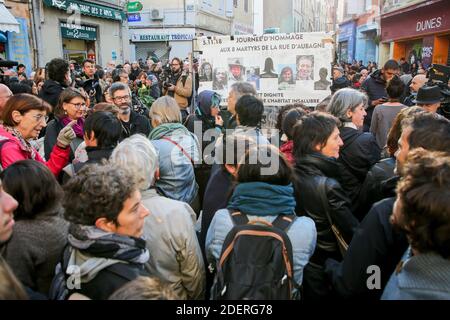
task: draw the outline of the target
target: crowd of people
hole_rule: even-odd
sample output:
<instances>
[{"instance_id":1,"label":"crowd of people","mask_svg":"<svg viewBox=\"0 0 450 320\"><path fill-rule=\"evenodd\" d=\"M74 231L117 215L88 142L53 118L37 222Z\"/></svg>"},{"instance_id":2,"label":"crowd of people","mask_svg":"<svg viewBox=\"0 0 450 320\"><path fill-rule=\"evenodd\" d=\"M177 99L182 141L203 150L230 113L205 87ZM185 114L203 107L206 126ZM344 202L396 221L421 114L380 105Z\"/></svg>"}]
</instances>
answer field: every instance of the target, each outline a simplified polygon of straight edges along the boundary
<instances>
[{"instance_id":1,"label":"crowd of people","mask_svg":"<svg viewBox=\"0 0 450 320\"><path fill-rule=\"evenodd\" d=\"M333 66L331 83L324 68L316 85L319 91L330 85L330 95L313 110L301 104L281 106L276 127L280 134L267 136L261 129L265 107L251 83L239 81L230 86L226 111L220 109L221 96L210 89L197 93L199 77L196 64L174 57L167 66L152 60L116 65L111 61L105 69L88 59L83 62L80 71L74 62L56 58L27 78L22 65L0 89L0 299L180 299L184 300L288 298L309 301L340 299L450 299L450 121L440 114L441 90L429 83L422 69L407 67L403 61L388 60L380 70L374 62L365 67L361 62ZM280 84L293 80L292 70L285 69L280 76ZM211 68L199 76L211 77Z\"/></svg>"}]
</instances>

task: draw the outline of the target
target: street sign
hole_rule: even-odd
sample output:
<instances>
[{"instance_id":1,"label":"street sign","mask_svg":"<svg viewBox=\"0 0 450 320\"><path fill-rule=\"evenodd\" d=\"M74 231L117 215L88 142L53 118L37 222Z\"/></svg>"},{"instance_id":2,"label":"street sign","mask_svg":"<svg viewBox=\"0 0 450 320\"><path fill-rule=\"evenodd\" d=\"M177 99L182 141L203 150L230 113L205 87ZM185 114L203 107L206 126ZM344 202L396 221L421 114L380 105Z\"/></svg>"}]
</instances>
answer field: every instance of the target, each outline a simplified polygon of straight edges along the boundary
<instances>
[{"instance_id":1,"label":"street sign","mask_svg":"<svg viewBox=\"0 0 450 320\"><path fill-rule=\"evenodd\" d=\"M134 2L129 2L127 5L127 11L130 12L138 12L142 10L143 8L143 6L141 2L137 1L132 1Z\"/></svg>"},{"instance_id":2,"label":"street sign","mask_svg":"<svg viewBox=\"0 0 450 320\"><path fill-rule=\"evenodd\" d=\"M141 18L140 13L135 13L133 14L128 14L128 22L140 22L141 20Z\"/></svg>"}]
</instances>

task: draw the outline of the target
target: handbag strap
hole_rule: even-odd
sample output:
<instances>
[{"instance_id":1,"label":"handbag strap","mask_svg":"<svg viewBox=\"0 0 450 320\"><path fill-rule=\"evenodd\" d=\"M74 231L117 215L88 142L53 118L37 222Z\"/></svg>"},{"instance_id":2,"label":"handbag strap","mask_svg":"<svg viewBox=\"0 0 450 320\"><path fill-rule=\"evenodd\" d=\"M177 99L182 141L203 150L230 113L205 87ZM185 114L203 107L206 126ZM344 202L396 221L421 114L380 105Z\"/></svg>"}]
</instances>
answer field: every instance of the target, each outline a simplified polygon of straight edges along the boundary
<instances>
[{"instance_id":1,"label":"handbag strap","mask_svg":"<svg viewBox=\"0 0 450 320\"><path fill-rule=\"evenodd\" d=\"M169 138L165 136L160 139L162 139L166 140L170 142L180 149L183 154L190 160L190 161L194 166L194 162L191 156L187 153L183 147L176 142Z\"/></svg>"},{"instance_id":2,"label":"handbag strap","mask_svg":"<svg viewBox=\"0 0 450 320\"><path fill-rule=\"evenodd\" d=\"M318 188L319 194L321 201L324 205L324 209L328 220L330 224L330 226L333 226L333 223L329 212L328 199L326 193L326 182L327 178L323 176L320 176L319 179L319 184Z\"/></svg>"}]
</instances>

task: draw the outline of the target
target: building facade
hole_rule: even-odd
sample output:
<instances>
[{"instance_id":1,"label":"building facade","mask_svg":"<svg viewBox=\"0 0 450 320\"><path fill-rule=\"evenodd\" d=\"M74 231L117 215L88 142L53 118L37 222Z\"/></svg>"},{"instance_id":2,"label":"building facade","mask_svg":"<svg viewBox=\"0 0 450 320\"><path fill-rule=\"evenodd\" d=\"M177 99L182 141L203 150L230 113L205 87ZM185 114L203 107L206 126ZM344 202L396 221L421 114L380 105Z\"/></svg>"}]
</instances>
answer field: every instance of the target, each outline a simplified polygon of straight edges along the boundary
<instances>
[{"instance_id":1,"label":"building facade","mask_svg":"<svg viewBox=\"0 0 450 320\"><path fill-rule=\"evenodd\" d=\"M381 0L345 0L344 5L344 14L343 21L339 24L338 49L338 54L339 60L344 62L361 61L365 64L373 61L378 62L379 51L380 25L380 16Z\"/></svg>"},{"instance_id":2,"label":"building facade","mask_svg":"<svg viewBox=\"0 0 450 320\"><path fill-rule=\"evenodd\" d=\"M9 17L17 23L18 23L17 28L9 28L6 26L0 30L0 57L4 60L9 60L16 61L25 65L28 75L30 74L31 70L35 67L36 63L33 58L34 57L32 48L34 47L33 30L33 26L31 16L32 9L28 2L19 3L5 0L7 1L0 1L0 25L4 25L1 19Z\"/></svg>"},{"instance_id":3,"label":"building facade","mask_svg":"<svg viewBox=\"0 0 450 320\"><path fill-rule=\"evenodd\" d=\"M128 10L129 35L133 60L144 59L150 57L166 59L177 57L185 58L193 49L193 39L200 36L207 36L241 34L253 34L253 0L187 0L183 1L173 0L167 0L163 2L156 0L141 0L142 8L138 10Z\"/></svg>"},{"instance_id":4,"label":"building facade","mask_svg":"<svg viewBox=\"0 0 450 320\"><path fill-rule=\"evenodd\" d=\"M126 13L123 9L124 1L113 0L91 1L65 0L66 1L48 0L39 1L33 0L34 16L34 21L36 33L37 63L40 68L53 58L58 57L79 62L87 58L94 59L99 65L105 65L109 60L122 61L129 59Z\"/></svg>"},{"instance_id":5,"label":"building facade","mask_svg":"<svg viewBox=\"0 0 450 320\"><path fill-rule=\"evenodd\" d=\"M326 0L291 0L279 2L270 0L264 0L264 29L274 28L278 28L280 33L305 32L327 31L331 31L334 29L330 27L330 21L332 21L332 16L329 15L333 13L329 8L334 5L334 1Z\"/></svg>"},{"instance_id":6,"label":"building facade","mask_svg":"<svg viewBox=\"0 0 450 320\"><path fill-rule=\"evenodd\" d=\"M420 61L424 68L428 68L432 63L439 64L450 64L450 4L448 0L440 0L422 1L407 0L394 2L387 0L383 7L381 18L381 40L383 48L382 59L391 58L398 60L403 57L407 59L409 63Z\"/></svg>"}]
</instances>

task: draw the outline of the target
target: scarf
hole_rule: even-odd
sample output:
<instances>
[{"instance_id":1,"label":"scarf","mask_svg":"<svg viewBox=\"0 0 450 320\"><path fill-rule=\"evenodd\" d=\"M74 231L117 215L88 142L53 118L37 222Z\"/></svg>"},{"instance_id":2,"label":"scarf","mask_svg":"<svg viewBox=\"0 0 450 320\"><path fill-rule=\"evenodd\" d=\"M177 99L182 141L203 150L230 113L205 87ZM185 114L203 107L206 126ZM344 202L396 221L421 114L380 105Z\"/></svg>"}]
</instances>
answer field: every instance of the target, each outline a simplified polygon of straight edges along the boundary
<instances>
[{"instance_id":1,"label":"scarf","mask_svg":"<svg viewBox=\"0 0 450 320\"><path fill-rule=\"evenodd\" d=\"M76 136L83 139L84 138L84 134L83 131L85 119L83 118L79 118L81 119L78 119L76 124L72 126L72 127L75 132ZM68 116L66 116L62 118L61 121L64 126L64 127L72 121Z\"/></svg>"},{"instance_id":2,"label":"scarf","mask_svg":"<svg viewBox=\"0 0 450 320\"><path fill-rule=\"evenodd\" d=\"M293 154L293 150L294 144L293 140L289 140L280 147L280 151L284 154L285 157L291 165L295 165L295 159Z\"/></svg>"},{"instance_id":3,"label":"scarf","mask_svg":"<svg viewBox=\"0 0 450 320\"><path fill-rule=\"evenodd\" d=\"M292 183L286 186L269 184L261 182L251 182L247 183L241 183L237 185L229 202L227 209L238 210L248 215L269 216L283 214L289 215L294 213L296 204L293 193L294 193Z\"/></svg>"},{"instance_id":4,"label":"scarf","mask_svg":"<svg viewBox=\"0 0 450 320\"><path fill-rule=\"evenodd\" d=\"M30 159L35 160L36 160L36 151L33 147L30 142L26 140L18 130L14 127L7 126L3 124L3 127L5 130L16 138L17 138L20 144L21 149L26 152L30 154Z\"/></svg>"},{"instance_id":5,"label":"scarf","mask_svg":"<svg viewBox=\"0 0 450 320\"><path fill-rule=\"evenodd\" d=\"M190 133L187 128L180 123L165 123L156 127L150 132L149 137L150 140L156 140L160 139L165 136L170 136L173 132L177 130L181 130L183 134L189 135Z\"/></svg>"}]
</instances>

